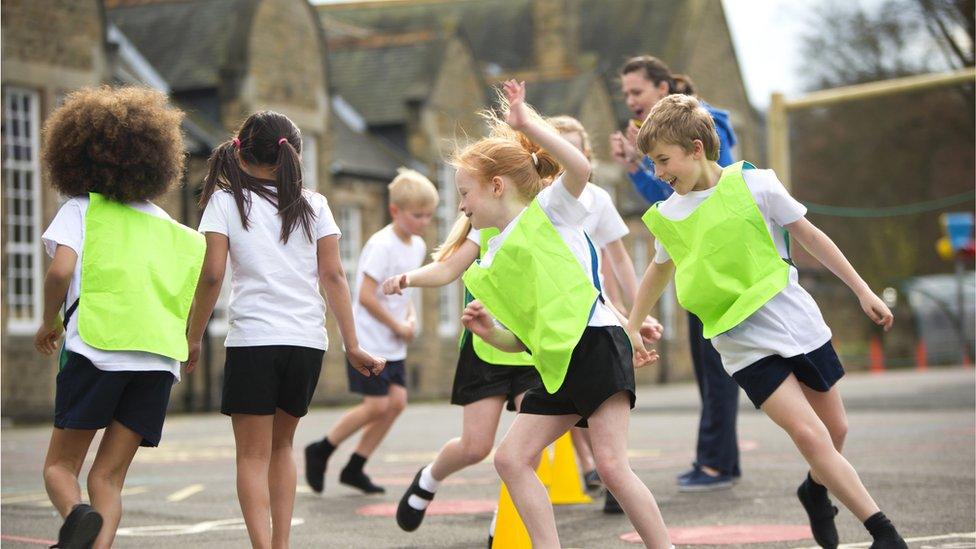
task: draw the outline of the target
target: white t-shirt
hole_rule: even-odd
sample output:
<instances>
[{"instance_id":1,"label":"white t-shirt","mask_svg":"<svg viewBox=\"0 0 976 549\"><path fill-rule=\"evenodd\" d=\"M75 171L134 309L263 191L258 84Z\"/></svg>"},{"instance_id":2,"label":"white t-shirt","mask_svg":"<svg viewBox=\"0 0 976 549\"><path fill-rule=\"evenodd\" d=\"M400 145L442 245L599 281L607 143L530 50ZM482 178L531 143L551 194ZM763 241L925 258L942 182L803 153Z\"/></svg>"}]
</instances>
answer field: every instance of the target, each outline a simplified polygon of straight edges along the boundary
<instances>
[{"instance_id":1,"label":"white t-shirt","mask_svg":"<svg viewBox=\"0 0 976 549\"><path fill-rule=\"evenodd\" d=\"M151 353L134 351L107 351L94 348L86 344L77 333L78 313L77 308L69 320L65 334L65 348L69 351L85 356L98 369L106 371L170 371L179 381L180 375L180 363L168 357ZM84 196L69 199L60 209L41 238L48 256L54 257L55 251L58 245L64 245L74 250L78 256L66 298L66 309L78 300L80 291L81 271L85 226L84 221L90 198ZM170 220L170 215L156 205L148 201L128 203L131 208Z\"/></svg>"},{"instance_id":2,"label":"white t-shirt","mask_svg":"<svg viewBox=\"0 0 976 549\"><path fill-rule=\"evenodd\" d=\"M377 283L375 294L380 304L392 317L402 320L407 318L411 303L412 287L405 290L402 295L385 295L382 290L382 283L389 277L415 269L423 264L426 254L426 244L420 236L413 235L409 243L404 243L396 234L392 225L388 225L370 237L363 248L359 259L356 277L353 311L360 345L365 351L390 361L405 360L407 353L407 343L395 335L392 330L369 313L359 300L359 293L362 288L364 276L367 275Z\"/></svg>"},{"instance_id":3,"label":"white t-shirt","mask_svg":"<svg viewBox=\"0 0 976 549\"><path fill-rule=\"evenodd\" d=\"M228 315L228 331L224 346L232 347L288 345L327 350L328 340L325 325L325 303L319 288L317 241L323 237L341 234L324 196L306 189L305 194L315 216L312 229L314 241L308 241L298 222L285 245L280 239L281 221L275 205L258 196L252 196L248 230L244 230L233 195L227 191L218 191L211 197L202 216L198 230L202 233L213 232L225 235L229 238L229 253L232 273Z\"/></svg>"},{"instance_id":4,"label":"white t-shirt","mask_svg":"<svg viewBox=\"0 0 976 549\"><path fill-rule=\"evenodd\" d=\"M824 345L833 337L815 301L799 284L797 268L790 266L788 285L758 310L737 326L712 338L711 342L721 356L724 367L730 375L767 356L776 355L789 357L810 352ZM743 170L743 177L749 190L756 202L780 256L789 257L783 226L801 219L807 210L787 192L772 170ZM659 205L660 212L666 219L677 220L685 218L714 192L714 188L702 191L692 191L683 196L675 193ZM671 259L660 242L655 241L655 263L663 263Z\"/></svg>"},{"instance_id":5,"label":"white t-shirt","mask_svg":"<svg viewBox=\"0 0 976 549\"><path fill-rule=\"evenodd\" d=\"M583 229L590 237L596 247L600 249L604 248L609 244L626 236L629 232L627 225L616 209L608 192L604 189L592 183L588 183L578 199L588 212L583 222Z\"/></svg>"},{"instance_id":6,"label":"white t-shirt","mask_svg":"<svg viewBox=\"0 0 976 549\"><path fill-rule=\"evenodd\" d=\"M588 277L592 280L593 274L593 255L582 226L588 213L584 205L566 189L561 175L549 186L540 191L537 198L541 207L573 254ZM599 300L588 323L589 326L619 326L620 322L603 301ZM489 266L493 257L525 210L497 235L488 241L488 249L480 263L485 267ZM598 274L600 257L599 250L596 250L597 268Z\"/></svg>"}]
</instances>

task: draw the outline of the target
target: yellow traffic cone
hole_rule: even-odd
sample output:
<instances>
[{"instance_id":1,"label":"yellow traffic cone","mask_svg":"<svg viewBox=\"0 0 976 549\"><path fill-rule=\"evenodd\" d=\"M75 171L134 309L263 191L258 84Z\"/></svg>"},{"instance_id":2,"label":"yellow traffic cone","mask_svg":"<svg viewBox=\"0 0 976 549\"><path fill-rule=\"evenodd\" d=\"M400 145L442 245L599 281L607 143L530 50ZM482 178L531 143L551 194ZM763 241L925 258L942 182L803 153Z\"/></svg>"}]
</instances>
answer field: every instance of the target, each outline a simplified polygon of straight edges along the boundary
<instances>
[{"instance_id":1,"label":"yellow traffic cone","mask_svg":"<svg viewBox=\"0 0 976 549\"><path fill-rule=\"evenodd\" d=\"M531 540L510 496L506 486L502 482L498 502L498 506L492 545L492 549L532 549Z\"/></svg>"},{"instance_id":2,"label":"yellow traffic cone","mask_svg":"<svg viewBox=\"0 0 976 549\"><path fill-rule=\"evenodd\" d=\"M555 441L551 470L552 479L548 489L551 503L555 505L591 503L592 499L586 494L582 484L582 480L577 464L571 434L567 432Z\"/></svg>"},{"instance_id":3,"label":"yellow traffic cone","mask_svg":"<svg viewBox=\"0 0 976 549\"><path fill-rule=\"evenodd\" d=\"M552 459L549 447L544 448L540 456L539 465L537 466L536 473L543 485L548 489L552 482Z\"/></svg>"}]
</instances>

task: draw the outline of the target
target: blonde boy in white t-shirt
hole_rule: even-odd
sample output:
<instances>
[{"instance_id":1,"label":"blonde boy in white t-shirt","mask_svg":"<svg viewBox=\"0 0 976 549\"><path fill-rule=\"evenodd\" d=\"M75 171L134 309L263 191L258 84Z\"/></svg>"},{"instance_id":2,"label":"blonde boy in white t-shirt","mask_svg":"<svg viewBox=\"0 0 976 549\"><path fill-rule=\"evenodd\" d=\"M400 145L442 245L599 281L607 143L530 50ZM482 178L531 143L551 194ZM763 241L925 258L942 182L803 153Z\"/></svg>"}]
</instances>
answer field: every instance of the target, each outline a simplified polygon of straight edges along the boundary
<instances>
[{"instance_id":1,"label":"blonde boy in white t-shirt","mask_svg":"<svg viewBox=\"0 0 976 549\"><path fill-rule=\"evenodd\" d=\"M407 403L405 362L408 345L416 334L416 316L409 289L401 295L384 295L379 284L391 276L417 268L423 263L427 248L421 235L430 222L438 202L437 189L424 175L401 167L397 176L389 185L391 223L371 236L363 248L358 263L353 310L361 347L373 355L387 359L387 366L379 376L364 377L347 365L350 391L363 395L363 402L345 413L322 440L305 447L305 471L308 484L316 492L324 491L324 475L328 459L340 443L362 429L362 436L348 463L340 474L340 482L368 493L384 493L385 489L372 483L363 470L366 461L383 439Z\"/></svg>"}]
</instances>

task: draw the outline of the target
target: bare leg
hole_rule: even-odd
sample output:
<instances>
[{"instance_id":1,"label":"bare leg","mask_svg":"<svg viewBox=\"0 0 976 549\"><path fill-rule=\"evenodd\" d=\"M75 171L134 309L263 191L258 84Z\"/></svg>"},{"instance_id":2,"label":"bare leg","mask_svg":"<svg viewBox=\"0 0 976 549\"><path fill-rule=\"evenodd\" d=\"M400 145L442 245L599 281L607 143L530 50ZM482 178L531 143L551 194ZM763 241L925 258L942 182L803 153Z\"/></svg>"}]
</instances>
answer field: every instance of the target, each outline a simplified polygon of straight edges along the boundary
<instances>
[{"instance_id":1,"label":"bare leg","mask_svg":"<svg viewBox=\"0 0 976 549\"><path fill-rule=\"evenodd\" d=\"M636 475L631 468L627 456L627 448L630 406L629 395L625 392L619 392L608 399L587 419L598 473L609 491L613 494L648 548L667 549L672 546L663 518L654 498L648 488Z\"/></svg>"},{"instance_id":2,"label":"bare leg","mask_svg":"<svg viewBox=\"0 0 976 549\"><path fill-rule=\"evenodd\" d=\"M480 462L488 456L492 449L505 399L502 395L486 398L463 406L463 423L461 436L450 440L441 449L434 461L430 472L434 479L441 481L448 476L469 466Z\"/></svg>"},{"instance_id":3,"label":"bare leg","mask_svg":"<svg viewBox=\"0 0 976 549\"><path fill-rule=\"evenodd\" d=\"M92 547L99 549L111 548L122 514L121 492L128 469L143 437L120 423L113 421L106 429L87 479L87 488L92 505L102 517L104 523Z\"/></svg>"},{"instance_id":4,"label":"bare leg","mask_svg":"<svg viewBox=\"0 0 976 549\"><path fill-rule=\"evenodd\" d=\"M762 410L790 436L810 466L813 476L833 494L862 522L878 511L878 507L865 488L853 467L838 451L827 427L811 405L795 377L791 374L762 405ZM828 416L839 417L836 409L831 409L831 399L836 399L835 403L839 403L839 397L828 395L822 404Z\"/></svg>"},{"instance_id":5,"label":"bare leg","mask_svg":"<svg viewBox=\"0 0 976 549\"><path fill-rule=\"evenodd\" d=\"M387 396L364 396L363 402L347 411L332 428L326 436L332 445L337 446L356 432L368 424L384 416L387 410L389 401Z\"/></svg>"},{"instance_id":6,"label":"bare leg","mask_svg":"<svg viewBox=\"0 0 976 549\"><path fill-rule=\"evenodd\" d=\"M97 430L60 429L54 428L52 434L44 466L43 474L45 486L51 502L61 515L65 517L75 505L81 502L81 493L78 478L90 445Z\"/></svg>"},{"instance_id":7,"label":"bare leg","mask_svg":"<svg viewBox=\"0 0 976 549\"><path fill-rule=\"evenodd\" d=\"M496 452L494 464L502 480L506 485L531 539L533 547L537 549L559 548L559 543L552 506L545 488L535 472L540 453L579 420L579 415L536 415L519 413Z\"/></svg>"},{"instance_id":8,"label":"bare leg","mask_svg":"<svg viewBox=\"0 0 976 549\"><path fill-rule=\"evenodd\" d=\"M259 549L271 548L272 540L269 476L275 415L232 414L232 422L236 445L237 489L239 501L252 547Z\"/></svg>"},{"instance_id":9,"label":"bare leg","mask_svg":"<svg viewBox=\"0 0 976 549\"><path fill-rule=\"evenodd\" d=\"M386 396L387 404L383 414L367 424L364 429L360 440L355 452L364 457L369 457L375 451L407 404L407 388L392 383L389 388L389 392ZM336 443L331 437L330 442Z\"/></svg>"},{"instance_id":10,"label":"bare leg","mask_svg":"<svg viewBox=\"0 0 976 549\"><path fill-rule=\"evenodd\" d=\"M272 547L279 549L288 547L296 490L296 469L293 453L293 440L295 431L300 419L278 409L274 416L268 484L270 499L272 530Z\"/></svg>"}]
</instances>

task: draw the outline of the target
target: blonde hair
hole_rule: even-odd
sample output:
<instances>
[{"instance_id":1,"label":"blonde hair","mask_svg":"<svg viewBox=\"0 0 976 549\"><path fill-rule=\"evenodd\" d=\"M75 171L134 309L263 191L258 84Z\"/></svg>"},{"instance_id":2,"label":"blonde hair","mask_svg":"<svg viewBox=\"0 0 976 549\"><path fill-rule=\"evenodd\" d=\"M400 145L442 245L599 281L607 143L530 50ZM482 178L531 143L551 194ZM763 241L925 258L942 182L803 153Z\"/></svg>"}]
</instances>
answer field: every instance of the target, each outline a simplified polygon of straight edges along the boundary
<instances>
[{"instance_id":1,"label":"blonde hair","mask_svg":"<svg viewBox=\"0 0 976 549\"><path fill-rule=\"evenodd\" d=\"M702 142L706 158L711 161L718 161L720 142L711 116L694 97L688 95L672 94L661 99L652 109L637 135L637 146L642 153L648 154L658 142L676 145L690 153L694 148L693 141L698 140Z\"/></svg>"},{"instance_id":2,"label":"blonde hair","mask_svg":"<svg viewBox=\"0 0 976 549\"><path fill-rule=\"evenodd\" d=\"M399 167L397 175L388 186L390 202L400 207L436 207L439 201L439 197L436 187L429 179L419 172L403 167Z\"/></svg>"},{"instance_id":3,"label":"blonde hair","mask_svg":"<svg viewBox=\"0 0 976 549\"><path fill-rule=\"evenodd\" d=\"M511 181L519 198L527 204L563 169L554 157L522 133L513 129L493 111L482 111L481 115L486 121L489 131L487 136L456 151L448 163L454 167L472 174L481 184L487 186L494 177L505 177ZM456 222L444 243L436 249L432 256L437 261L447 260L462 244L471 230L469 218L462 215ZM537 123L552 126L527 105L530 117ZM508 112L508 102L500 88L498 94L502 112Z\"/></svg>"},{"instance_id":4,"label":"blonde hair","mask_svg":"<svg viewBox=\"0 0 976 549\"><path fill-rule=\"evenodd\" d=\"M566 115L561 115L548 118L547 120L559 133L564 135L574 133L580 134L582 152L588 160L592 160L592 150L589 135L580 121L573 117Z\"/></svg>"}]
</instances>

